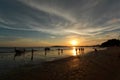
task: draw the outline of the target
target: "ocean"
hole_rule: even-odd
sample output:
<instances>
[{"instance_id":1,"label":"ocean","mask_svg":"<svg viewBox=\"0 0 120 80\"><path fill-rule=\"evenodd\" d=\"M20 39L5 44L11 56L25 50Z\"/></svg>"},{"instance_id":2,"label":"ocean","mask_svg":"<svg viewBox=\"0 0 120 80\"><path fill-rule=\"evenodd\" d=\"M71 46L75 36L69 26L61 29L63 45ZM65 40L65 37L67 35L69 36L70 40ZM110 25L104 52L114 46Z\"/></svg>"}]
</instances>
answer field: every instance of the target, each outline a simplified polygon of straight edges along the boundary
<instances>
[{"instance_id":1,"label":"ocean","mask_svg":"<svg viewBox=\"0 0 120 80\"><path fill-rule=\"evenodd\" d=\"M39 64L39 65L44 62L51 61L59 59L68 57L73 56L79 55L82 56L82 54L86 54L92 51L94 51L93 47L84 47L84 51L80 51L82 50L78 51L80 50L78 49L82 47L48 47L51 49L45 52L45 47L17 47L16 50L23 51L24 51L25 48L25 54L20 55L16 55L15 57L15 48L11 47L0 47L0 74L7 73L5 72L9 71L14 68L21 66L27 65L31 64L29 65L34 65ZM33 55L32 52L32 48L33 50ZM30 58L33 57L33 59Z\"/></svg>"}]
</instances>

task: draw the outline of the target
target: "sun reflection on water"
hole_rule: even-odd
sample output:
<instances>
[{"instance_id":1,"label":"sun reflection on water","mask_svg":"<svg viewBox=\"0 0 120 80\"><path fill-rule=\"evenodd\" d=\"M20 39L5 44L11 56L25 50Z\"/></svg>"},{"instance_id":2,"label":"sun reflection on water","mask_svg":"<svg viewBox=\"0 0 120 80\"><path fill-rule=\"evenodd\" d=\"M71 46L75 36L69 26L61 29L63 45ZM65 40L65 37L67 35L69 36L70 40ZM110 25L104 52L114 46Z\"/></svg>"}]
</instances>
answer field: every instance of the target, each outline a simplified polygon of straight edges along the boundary
<instances>
[{"instance_id":1,"label":"sun reflection on water","mask_svg":"<svg viewBox=\"0 0 120 80\"><path fill-rule=\"evenodd\" d=\"M76 56L76 50L75 49L77 48L73 47L72 54L73 52L73 56Z\"/></svg>"}]
</instances>

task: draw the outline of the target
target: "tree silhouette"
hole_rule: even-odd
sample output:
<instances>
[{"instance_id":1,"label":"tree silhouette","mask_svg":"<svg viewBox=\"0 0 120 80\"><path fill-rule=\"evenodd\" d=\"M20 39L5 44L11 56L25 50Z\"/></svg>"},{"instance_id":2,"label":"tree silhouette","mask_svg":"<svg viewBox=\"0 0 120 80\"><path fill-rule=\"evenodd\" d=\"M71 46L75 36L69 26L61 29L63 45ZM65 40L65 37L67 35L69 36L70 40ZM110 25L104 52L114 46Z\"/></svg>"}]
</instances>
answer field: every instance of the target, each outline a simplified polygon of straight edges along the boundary
<instances>
[{"instance_id":1,"label":"tree silhouette","mask_svg":"<svg viewBox=\"0 0 120 80\"><path fill-rule=\"evenodd\" d=\"M101 47L107 47L116 46L120 46L120 40L116 39L111 39L101 44Z\"/></svg>"}]
</instances>

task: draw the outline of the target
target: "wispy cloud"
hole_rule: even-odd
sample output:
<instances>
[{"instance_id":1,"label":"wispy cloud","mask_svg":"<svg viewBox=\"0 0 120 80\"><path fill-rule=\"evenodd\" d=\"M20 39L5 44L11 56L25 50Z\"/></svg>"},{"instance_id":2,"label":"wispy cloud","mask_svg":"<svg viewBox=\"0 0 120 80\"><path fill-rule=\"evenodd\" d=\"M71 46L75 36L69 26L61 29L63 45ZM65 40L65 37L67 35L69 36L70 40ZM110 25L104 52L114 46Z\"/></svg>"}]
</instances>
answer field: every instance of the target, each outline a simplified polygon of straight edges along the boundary
<instances>
[{"instance_id":1,"label":"wispy cloud","mask_svg":"<svg viewBox=\"0 0 120 80\"><path fill-rule=\"evenodd\" d=\"M91 36L96 36L96 37L100 36L104 34L109 34L109 32L114 32L115 35L116 33L116 31L120 32L120 11L119 9L120 5L120 1L118 0L63 0L65 1L57 0L10 0L12 1L5 0L1 0L0 3L0 27L2 28L14 30L28 31L32 31L41 32L50 35L61 35L67 37L65 36L73 35L77 35L86 37L86 36L90 37ZM51 38L56 38L53 36L51 36Z\"/></svg>"},{"instance_id":2,"label":"wispy cloud","mask_svg":"<svg viewBox=\"0 0 120 80\"><path fill-rule=\"evenodd\" d=\"M4 36L0 36L0 46L6 46L11 47L9 46L14 47L25 47L26 46L27 47L36 46L40 47L38 46L48 46L53 44L54 43L50 43L50 42L46 40L47 41L43 40L35 39L31 38L17 37L10 36L8 37ZM6 42L7 42L7 43L6 44Z\"/></svg>"}]
</instances>

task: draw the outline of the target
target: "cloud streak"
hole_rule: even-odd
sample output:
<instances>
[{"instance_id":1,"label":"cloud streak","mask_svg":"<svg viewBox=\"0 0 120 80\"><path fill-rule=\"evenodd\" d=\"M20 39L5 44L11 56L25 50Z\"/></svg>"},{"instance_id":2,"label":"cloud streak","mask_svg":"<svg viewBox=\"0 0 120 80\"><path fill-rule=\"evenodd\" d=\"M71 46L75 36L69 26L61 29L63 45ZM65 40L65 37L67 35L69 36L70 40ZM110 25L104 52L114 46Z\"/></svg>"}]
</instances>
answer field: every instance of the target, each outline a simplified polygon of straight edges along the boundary
<instances>
[{"instance_id":1,"label":"cloud streak","mask_svg":"<svg viewBox=\"0 0 120 80\"><path fill-rule=\"evenodd\" d=\"M120 31L120 11L119 9L120 5L120 1L118 0L63 0L65 1L57 0L10 0L12 1L6 0L1 0L0 3L0 27L2 28L14 30L29 31L33 31L46 33L50 35L64 35L62 36L71 35L90 36L101 36L102 34L106 34L110 32Z\"/></svg>"}]
</instances>

